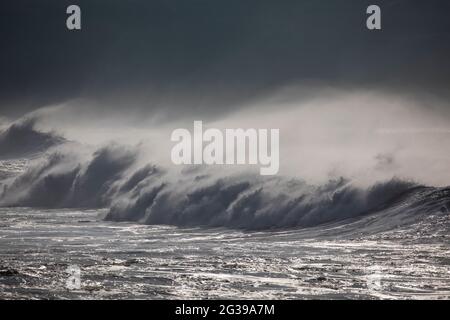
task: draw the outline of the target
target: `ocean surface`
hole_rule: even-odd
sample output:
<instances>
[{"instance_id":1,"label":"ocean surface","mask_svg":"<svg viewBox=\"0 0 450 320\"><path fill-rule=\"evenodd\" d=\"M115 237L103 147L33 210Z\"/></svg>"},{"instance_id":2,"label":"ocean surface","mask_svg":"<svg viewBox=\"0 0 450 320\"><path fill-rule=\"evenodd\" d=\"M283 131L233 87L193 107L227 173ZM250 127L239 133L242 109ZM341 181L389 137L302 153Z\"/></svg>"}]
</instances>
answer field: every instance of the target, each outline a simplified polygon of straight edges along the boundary
<instances>
[{"instance_id":1,"label":"ocean surface","mask_svg":"<svg viewBox=\"0 0 450 320\"><path fill-rule=\"evenodd\" d=\"M378 231L380 214L298 230L258 231L247 232L220 228L184 228L169 226L104 221L105 210L42 210L26 208L2 208L0 212L0 299L266 299L450 299L450 218L447 211L429 215L403 227L399 226L386 231ZM73 266L79 269L79 284L74 288L69 280Z\"/></svg>"}]
</instances>

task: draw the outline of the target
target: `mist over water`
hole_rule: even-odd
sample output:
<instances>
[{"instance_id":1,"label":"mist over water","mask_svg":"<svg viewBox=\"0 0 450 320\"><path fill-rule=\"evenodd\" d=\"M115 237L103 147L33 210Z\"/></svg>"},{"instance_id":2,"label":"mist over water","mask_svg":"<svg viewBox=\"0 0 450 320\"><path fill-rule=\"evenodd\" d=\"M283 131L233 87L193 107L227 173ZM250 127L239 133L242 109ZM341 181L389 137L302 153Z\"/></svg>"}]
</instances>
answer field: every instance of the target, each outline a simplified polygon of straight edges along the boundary
<instances>
[{"instance_id":1,"label":"mist over water","mask_svg":"<svg viewBox=\"0 0 450 320\"><path fill-rule=\"evenodd\" d=\"M450 179L447 167L450 150L445 147L450 133L450 116L447 102L436 97L420 95L394 94L386 91L333 89L325 87L294 87L284 88L266 97L239 106L238 110L223 111L213 115L192 109L188 116L169 117L159 110L149 111L127 110L127 105L120 111L114 109L108 112L91 101L81 100L43 108L24 117L33 119L35 130L42 132L52 131L57 135L96 149L113 144L128 146L138 146L143 165L151 163L167 168L172 166L170 155L174 143L170 141L171 132L179 127L192 131L194 119L203 121L205 128L227 129L270 128L280 129L280 175L299 178L314 184L326 183L330 179L342 177L368 185L380 180L388 180L394 177L416 181L417 183L438 186L447 186ZM243 171L242 169L253 171L253 167L219 166L219 170Z\"/></svg>"},{"instance_id":2,"label":"mist over water","mask_svg":"<svg viewBox=\"0 0 450 320\"><path fill-rule=\"evenodd\" d=\"M372 92L352 92L323 91L322 97L302 99L281 93L207 123L206 127L219 128L280 128L280 175L273 177L258 177L257 168L250 166L174 166L169 159L173 144L170 140L171 129L183 126L189 129L192 125L190 119L162 123L147 127L144 120L131 132L126 130L135 122L128 120L117 126L113 126L121 120L117 115L86 123L75 121L73 127L65 120L75 115L69 106L47 108L15 122L2 133L2 147L6 156L10 146L8 140L17 140L12 134L18 131L29 144L42 147L41 154L20 174L2 182L0 204L4 206L62 208L109 208L106 219L154 224L262 229L313 226L326 222L343 220L364 215L377 209L418 186L445 186L447 182L448 149L442 147L447 137L448 118L425 113L420 101ZM17 157L29 157L30 148L15 150ZM87 131L92 138L91 144L84 135Z\"/></svg>"}]
</instances>

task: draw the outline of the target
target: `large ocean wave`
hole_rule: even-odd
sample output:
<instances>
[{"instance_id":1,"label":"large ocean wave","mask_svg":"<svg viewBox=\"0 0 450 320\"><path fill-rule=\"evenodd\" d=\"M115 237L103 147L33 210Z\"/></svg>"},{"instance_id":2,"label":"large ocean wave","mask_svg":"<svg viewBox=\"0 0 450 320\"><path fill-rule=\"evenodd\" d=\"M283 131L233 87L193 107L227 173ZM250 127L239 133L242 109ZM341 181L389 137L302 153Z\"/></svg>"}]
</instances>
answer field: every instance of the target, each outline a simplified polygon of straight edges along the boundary
<instances>
[{"instance_id":1,"label":"large ocean wave","mask_svg":"<svg viewBox=\"0 0 450 320\"><path fill-rule=\"evenodd\" d=\"M62 144L67 141L63 138L53 133L43 132L35 129L37 118L33 117L22 119L12 124L4 130L0 132L0 160L5 159L12 159L36 156L52 147L54 147Z\"/></svg>"},{"instance_id":2,"label":"large ocean wave","mask_svg":"<svg viewBox=\"0 0 450 320\"><path fill-rule=\"evenodd\" d=\"M405 214L409 217L435 212L446 214L450 207L450 189L420 186L412 182L394 178L387 181L378 182L368 187L361 187L344 178L333 179L321 185L312 185L300 179L285 177L262 177L258 175L240 173L226 174L218 170L202 167L192 167L188 170L176 171L151 164L138 164L139 152L137 148L110 145L99 149L86 157L73 148L60 148L43 154L29 165L25 171L0 181L0 206L15 207L76 208L108 208L106 219L113 221L131 221L149 224L163 224L181 226L225 227L252 230L311 227L333 222L354 219L379 212L389 212L397 217ZM29 133L24 135L42 141L40 150L47 149L64 140L40 133ZM17 136L14 132L33 131L31 124L19 126L14 125L2 134L3 140ZM9 146L4 140L0 147Z\"/></svg>"}]
</instances>

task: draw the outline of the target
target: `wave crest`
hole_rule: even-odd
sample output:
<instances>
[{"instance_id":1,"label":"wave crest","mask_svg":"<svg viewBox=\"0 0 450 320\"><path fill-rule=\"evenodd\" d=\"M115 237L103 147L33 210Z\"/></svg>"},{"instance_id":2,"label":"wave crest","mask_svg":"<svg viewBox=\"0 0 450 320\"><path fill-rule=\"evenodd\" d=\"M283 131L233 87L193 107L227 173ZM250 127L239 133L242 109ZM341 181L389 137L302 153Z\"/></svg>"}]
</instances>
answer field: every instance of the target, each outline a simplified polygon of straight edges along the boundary
<instances>
[{"instance_id":1,"label":"wave crest","mask_svg":"<svg viewBox=\"0 0 450 320\"><path fill-rule=\"evenodd\" d=\"M63 138L52 133L42 132L35 129L36 118L27 118L14 123L13 123L7 128L0 132L0 159L10 159L35 156L48 150L49 148L57 146L67 141Z\"/></svg>"},{"instance_id":2,"label":"wave crest","mask_svg":"<svg viewBox=\"0 0 450 320\"><path fill-rule=\"evenodd\" d=\"M138 150L112 145L98 150L85 160L74 152L54 152L37 161L25 172L5 183L0 191L0 205L57 208L109 208L105 219L115 221L132 221L150 224L166 224L180 226L226 227L253 230L310 227L326 223L360 217L370 213L392 207L399 198L406 197L417 206L419 200L412 200L416 191L426 189L411 182L395 179L375 184L368 188L357 187L349 180L342 178L332 180L320 186L310 185L303 180L280 177L265 177L247 174L236 174L229 176L200 167L175 173L151 164L137 166Z\"/></svg>"}]
</instances>

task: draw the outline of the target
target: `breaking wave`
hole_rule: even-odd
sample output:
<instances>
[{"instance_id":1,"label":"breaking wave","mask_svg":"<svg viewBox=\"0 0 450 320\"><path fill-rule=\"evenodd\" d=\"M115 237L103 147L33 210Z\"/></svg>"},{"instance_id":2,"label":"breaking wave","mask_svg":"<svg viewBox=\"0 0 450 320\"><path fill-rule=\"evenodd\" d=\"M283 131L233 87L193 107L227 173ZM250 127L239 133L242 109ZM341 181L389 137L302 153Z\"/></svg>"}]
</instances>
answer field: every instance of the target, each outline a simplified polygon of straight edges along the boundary
<instances>
[{"instance_id":1,"label":"breaking wave","mask_svg":"<svg viewBox=\"0 0 450 320\"><path fill-rule=\"evenodd\" d=\"M35 129L36 118L27 118L12 124L1 132L0 130L0 160L7 159L11 159L28 157L32 157L40 154L53 147L57 146L67 141L65 139L52 133L41 132Z\"/></svg>"},{"instance_id":2,"label":"breaking wave","mask_svg":"<svg viewBox=\"0 0 450 320\"><path fill-rule=\"evenodd\" d=\"M358 187L345 178L334 179L320 186L311 185L302 180L283 177L270 178L247 174L226 175L203 167L196 167L176 173L152 164L139 165L137 160L139 155L138 149L112 145L98 149L86 158L73 151L61 150L50 153L32 163L26 171L0 183L0 206L20 207L73 208L109 208L105 219L113 221L131 221L148 224L163 224L190 227L194 226L223 227L251 230L310 227L364 216L378 212L386 212L390 210L397 215L406 213L411 216L433 212L447 212L450 207L450 189L425 187L406 181L395 179L375 184L367 188Z\"/></svg>"}]
</instances>

